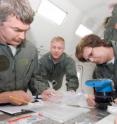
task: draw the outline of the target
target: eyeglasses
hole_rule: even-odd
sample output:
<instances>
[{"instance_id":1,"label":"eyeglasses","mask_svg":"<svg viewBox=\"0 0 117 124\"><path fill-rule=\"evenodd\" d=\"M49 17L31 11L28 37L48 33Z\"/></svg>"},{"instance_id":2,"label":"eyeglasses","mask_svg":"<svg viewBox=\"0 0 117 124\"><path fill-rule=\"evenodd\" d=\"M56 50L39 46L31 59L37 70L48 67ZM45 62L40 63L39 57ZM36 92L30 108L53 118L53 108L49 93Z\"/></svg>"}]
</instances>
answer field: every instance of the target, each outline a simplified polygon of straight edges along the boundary
<instances>
[{"instance_id":1,"label":"eyeglasses","mask_svg":"<svg viewBox=\"0 0 117 124\"><path fill-rule=\"evenodd\" d=\"M90 52L85 60L87 61L91 61L90 58L93 58L93 53L94 49L93 46Z\"/></svg>"}]
</instances>

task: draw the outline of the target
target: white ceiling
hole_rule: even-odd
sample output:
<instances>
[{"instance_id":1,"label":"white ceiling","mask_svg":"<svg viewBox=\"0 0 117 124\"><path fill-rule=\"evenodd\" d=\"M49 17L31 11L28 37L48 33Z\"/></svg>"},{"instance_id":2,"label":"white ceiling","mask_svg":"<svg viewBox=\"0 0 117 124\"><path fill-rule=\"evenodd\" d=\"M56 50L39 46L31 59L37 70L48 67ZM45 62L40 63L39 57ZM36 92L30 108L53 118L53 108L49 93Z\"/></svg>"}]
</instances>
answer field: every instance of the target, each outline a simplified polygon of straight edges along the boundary
<instances>
[{"instance_id":1,"label":"white ceiling","mask_svg":"<svg viewBox=\"0 0 117 124\"><path fill-rule=\"evenodd\" d=\"M83 24L95 32L98 32L96 31L100 32L101 28L100 30L100 26L103 24L105 17L112 15L111 14L112 8L110 8L110 5L113 4L117 3L117 0L69 0L70 3L82 13L82 16L84 16L81 21Z\"/></svg>"},{"instance_id":2,"label":"white ceiling","mask_svg":"<svg viewBox=\"0 0 117 124\"><path fill-rule=\"evenodd\" d=\"M86 12L92 10L93 9L94 11L94 7L96 10L98 7L99 11L101 7L102 9L102 5L103 7L107 7L108 9L109 5L109 4L113 3L117 3L117 0L69 0L74 6L78 8L82 11Z\"/></svg>"}]
</instances>

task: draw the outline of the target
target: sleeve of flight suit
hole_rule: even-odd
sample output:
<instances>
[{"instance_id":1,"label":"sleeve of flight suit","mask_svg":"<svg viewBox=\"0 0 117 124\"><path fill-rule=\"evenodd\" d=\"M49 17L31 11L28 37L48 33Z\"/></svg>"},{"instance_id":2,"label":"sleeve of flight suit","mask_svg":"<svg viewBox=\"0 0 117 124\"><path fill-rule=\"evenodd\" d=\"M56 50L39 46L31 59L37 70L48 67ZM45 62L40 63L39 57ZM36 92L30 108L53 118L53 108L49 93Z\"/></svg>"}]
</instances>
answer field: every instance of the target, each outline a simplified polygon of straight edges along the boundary
<instances>
[{"instance_id":1,"label":"sleeve of flight suit","mask_svg":"<svg viewBox=\"0 0 117 124\"><path fill-rule=\"evenodd\" d=\"M74 60L73 59L69 57L68 59L67 57L67 60L65 64L66 68L66 79L67 83L66 81L67 90L72 90L76 91L79 85L77 74L76 70L76 66Z\"/></svg>"},{"instance_id":2,"label":"sleeve of flight suit","mask_svg":"<svg viewBox=\"0 0 117 124\"><path fill-rule=\"evenodd\" d=\"M29 84L29 88L31 91L33 95L41 94L44 90L48 88L48 86L49 86L47 81L44 82L44 84L42 78L40 74L41 70L39 61L38 60L38 56L36 53L35 57L33 65L34 63L34 69L31 80Z\"/></svg>"},{"instance_id":3,"label":"sleeve of flight suit","mask_svg":"<svg viewBox=\"0 0 117 124\"><path fill-rule=\"evenodd\" d=\"M49 84L47 79L45 77L44 79L44 74L45 76L46 72L44 64L46 63L42 62L44 61L38 60L38 73L37 78L36 76L38 83L39 81L38 85L39 89L39 94L40 94L45 90L49 88Z\"/></svg>"}]
</instances>

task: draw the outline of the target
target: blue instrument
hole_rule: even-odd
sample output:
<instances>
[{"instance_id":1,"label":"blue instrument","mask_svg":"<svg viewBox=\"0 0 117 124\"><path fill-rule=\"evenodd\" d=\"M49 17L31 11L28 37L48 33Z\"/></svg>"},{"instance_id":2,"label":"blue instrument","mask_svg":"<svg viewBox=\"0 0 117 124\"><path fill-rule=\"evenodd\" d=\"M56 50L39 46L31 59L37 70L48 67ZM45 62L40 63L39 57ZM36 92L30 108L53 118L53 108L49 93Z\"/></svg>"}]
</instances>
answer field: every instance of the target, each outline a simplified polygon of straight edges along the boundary
<instances>
[{"instance_id":1,"label":"blue instrument","mask_svg":"<svg viewBox=\"0 0 117 124\"><path fill-rule=\"evenodd\" d=\"M112 84L112 80L108 79L92 79L94 80L89 80L84 83L87 85L87 86L95 88L96 91L99 92L112 92L113 91Z\"/></svg>"}]
</instances>

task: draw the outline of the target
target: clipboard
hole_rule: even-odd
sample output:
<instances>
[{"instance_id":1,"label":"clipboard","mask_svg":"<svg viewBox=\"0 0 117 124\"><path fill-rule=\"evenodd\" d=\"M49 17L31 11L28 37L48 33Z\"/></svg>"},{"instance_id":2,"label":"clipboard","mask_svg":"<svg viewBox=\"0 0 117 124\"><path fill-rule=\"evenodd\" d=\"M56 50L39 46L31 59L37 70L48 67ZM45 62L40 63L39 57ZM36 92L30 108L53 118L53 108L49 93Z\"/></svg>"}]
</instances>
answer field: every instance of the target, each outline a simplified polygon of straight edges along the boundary
<instances>
[{"instance_id":1,"label":"clipboard","mask_svg":"<svg viewBox=\"0 0 117 124\"><path fill-rule=\"evenodd\" d=\"M4 105L0 106L0 111L6 114L12 115L16 115L14 116L18 115L30 113L34 113L34 111L33 111L27 108L29 107L27 107L28 105L19 106L7 105L2 106Z\"/></svg>"},{"instance_id":2,"label":"clipboard","mask_svg":"<svg viewBox=\"0 0 117 124\"><path fill-rule=\"evenodd\" d=\"M14 116L25 114L31 113L35 113L31 110L23 110L20 112L15 113L11 113L3 111L0 110L2 112L9 115Z\"/></svg>"},{"instance_id":3,"label":"clipboard","mask_svg":"<svg viewBox=\"0 0 117 124\"><path fill-rule=\"evenodd\" d=\"M45 104L41 101L36 101L38 100L34 101L33 103L30 103L26 105L16 106L9 104L4 105L0 105L0 111L10 115L17 115L31 113L35 113L35 109L36 111L38 107L39 108L43 106Z\"/></svg>"}]
</instances>

